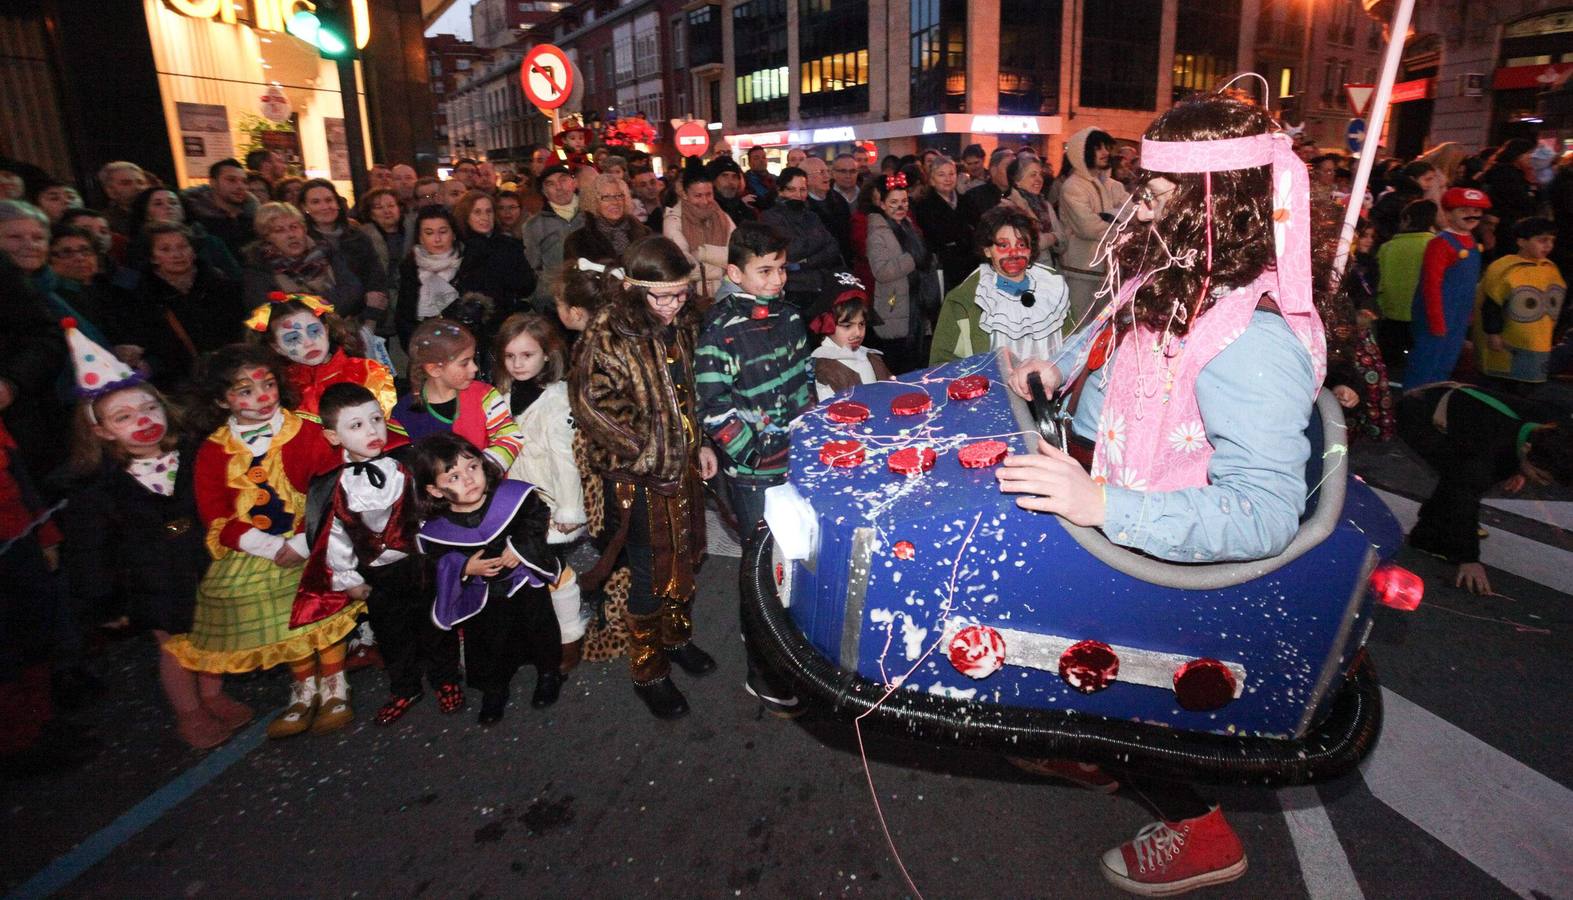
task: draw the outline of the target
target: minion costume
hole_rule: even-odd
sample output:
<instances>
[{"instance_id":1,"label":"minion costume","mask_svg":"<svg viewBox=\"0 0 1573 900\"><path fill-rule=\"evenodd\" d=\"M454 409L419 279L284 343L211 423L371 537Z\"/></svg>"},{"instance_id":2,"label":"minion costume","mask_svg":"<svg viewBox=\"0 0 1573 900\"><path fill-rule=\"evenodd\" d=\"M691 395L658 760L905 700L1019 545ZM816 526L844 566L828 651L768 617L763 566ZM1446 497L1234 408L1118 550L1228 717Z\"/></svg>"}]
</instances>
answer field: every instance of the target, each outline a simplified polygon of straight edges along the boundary
<instances>
[{"instance_id":1,"label":"minion costume","mask_svg":"<svg viewBox=\"0 0 1573 900\"><path fill-rule=\"evenodd\" d=\"M1547 380L1554 329L1566 295L1566 283L1556 264L1548 259L1530 259L1514 253L1494 261L1486 270L1477 291L1472 339L1478 355L1481 374L1525 383L1541 383ZM1498 351L1490 349L1488 337L1500 334L1505 349Z\"/></svg>"}]
</instances>

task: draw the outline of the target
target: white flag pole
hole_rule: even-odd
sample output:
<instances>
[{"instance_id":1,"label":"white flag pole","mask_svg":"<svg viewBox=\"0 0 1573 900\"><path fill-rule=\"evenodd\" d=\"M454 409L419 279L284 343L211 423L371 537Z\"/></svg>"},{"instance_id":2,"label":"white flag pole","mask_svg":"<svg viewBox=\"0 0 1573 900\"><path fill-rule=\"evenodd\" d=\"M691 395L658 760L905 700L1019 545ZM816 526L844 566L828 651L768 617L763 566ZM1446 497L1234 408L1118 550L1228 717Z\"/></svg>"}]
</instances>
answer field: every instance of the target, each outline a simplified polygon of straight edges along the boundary
<instances>
[{"instance_id":1,"label":"white flag pole","mask_svg":"<svg viewBox=\"0 0 1573 900\"><path fill-rule=\"evenodd\" d=\"M1362 202L1376 158L1380 138L1386 122L1390 98L1411 20L1415 0L1397 0L1389 33L1390 37L1384 53L1382 70L1371 104L1366 133L1359 163L1352 187L1336 253L1333 270L1340 278L1344 272L1360 213Z\"/></svg>"}]
</instances>

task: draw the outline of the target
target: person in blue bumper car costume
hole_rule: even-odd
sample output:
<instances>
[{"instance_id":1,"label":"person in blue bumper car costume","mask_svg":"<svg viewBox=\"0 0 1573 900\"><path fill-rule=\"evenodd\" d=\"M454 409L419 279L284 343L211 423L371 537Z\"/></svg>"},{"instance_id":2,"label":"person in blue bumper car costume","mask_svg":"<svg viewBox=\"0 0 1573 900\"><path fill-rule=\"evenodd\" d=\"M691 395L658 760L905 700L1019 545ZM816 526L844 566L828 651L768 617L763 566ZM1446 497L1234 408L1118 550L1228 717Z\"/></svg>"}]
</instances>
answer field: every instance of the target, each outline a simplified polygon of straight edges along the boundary
<instances>
[{"instance_id":1,"label":"person in blue bumper car costume","mask_svg":"<svg viewBox=\"0 0 1573 900\"><path fill-rule=\"evenodd\" d=\"M1018 494L1017 504L1102 530L1113 543L1168 561L1196 563L1250 560L1277 555L1293 540L1306 500L1305 468L1311 449L1305 431L1325 371L1326 341L1313 298L1307 172L1265 110L1232 92L1185 99L1154 121L1142 139L1143 185L1115 218L1100 250L1109 257L1105 308L1051 360L1021 360L1009 376L1012 388L1027 397L1029 375L1038 374L1049 392L1085 379L1074 419L1075 433L1094 442L1091 472L1045 441L1036 455L1009 457L998 473L1002 491ZM1060 760L1022 760L1018 765L1112 793L1122 780L1155 807L1161 819L1101 857L1102 873L1117 887L1146 896L1168 895L1240 878L1248 864L1241 842L1217 806L1192 787Z\"/></svg>"}]
</instances>

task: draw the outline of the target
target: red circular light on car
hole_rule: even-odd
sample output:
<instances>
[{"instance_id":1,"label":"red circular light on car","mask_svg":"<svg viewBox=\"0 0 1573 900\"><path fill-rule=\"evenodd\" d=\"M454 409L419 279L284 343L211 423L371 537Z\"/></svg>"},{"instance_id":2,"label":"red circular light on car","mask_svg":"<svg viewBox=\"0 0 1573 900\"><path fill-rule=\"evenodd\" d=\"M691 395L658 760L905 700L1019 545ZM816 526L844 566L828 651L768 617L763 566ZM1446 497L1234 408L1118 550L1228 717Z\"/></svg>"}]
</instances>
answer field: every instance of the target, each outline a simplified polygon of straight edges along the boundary
<instances>
[{"instance_id":1,"label":"red circular light on car","mask_svg":"<svg viewBox=\"0 0 1573 900\"><path fill-rule=\"evenodd\" d=\"M892 548L893 555L899 559L904 560L912 560L915 556L915 547L913 543L909 541L904 540L895 542Z\"/></svg>"},{"instance_id":2,"label":"red circular light on car","mask_svg":"<svg viewBox=\"0 0 1573 900\"><path fill-rule=\"evenodd\" d=\"M955 379L947 386L947 395L951 400L964 401L978 398L987 393L990 383L986 376L974 374Z\"/></svg>"},{"instance_id":3,"label":"red circular light on car","mask_svg":"<svg viewBox=\"0 0 1573 900\"><path fill-rule=\"evenodd\" d=\"M958 450L958 461L964 468L985 468L993 466L1001 462L1009 452L1009 446L1003 442L995 440L986 440L970 444Z\"/></svg>"},{"instance_id":4,"label":"red circular light on car","mask_svg":"<svg viewBox=\"0 0 1573 900\"><path fill-rule=\"evenodd\" d=\"M948 655L952 665L962 674L974 679L985 678L999 670L1004 664L1006 653L1005 641L997 630L989 626L974 625L963 628L956 633L948 647Z\"/></svg>"},{"instance_id":5,"label":"red circular light on car","mask_svg":"<svg viewBox=\"0 0 1573 900\"><path fill-rule=\"evenodd\" d=\"M841 424L859 424L867 420L870 414L870 410L866 405L853 401L840 401L830 405L826 410L826 415L829 420Z\"/></svg>"},{"instance_id":6,"label":"red circular light on car","mask_svg":"<svg viewBox=\"0 0 1573 900\"><path fill-rule=\"evenodd\" d=\"M1191 711L1207 711L1220 709L1234 699L1237 684L1234 674L1226 665L1215 659L1203 658L1189 661L1178 667L1173 678L1175 695L1181 707Z\"/></svg>"},{"instance_id":7,"label":"red circular light on car","mask_svg":"<svg viewBox=\"0 0 1573 900\"><path fill-rule=\"evenodd\" d=\"M863 445L857 440L837 440L826 442L822 447L820 453L820 461L824 464L834 467L849 468L863 464L865 457L865 451Z\"/></svg>"},{"instance_id":8,"label":"red circular light on car","mask_svg":"<svg viewBox=\"0 0 1573 900\"><path fill-rule=\"evenodd\" d=\"M887 465L892 472L905 476L921 475L934 467L937 458L934 450L927 447L907 447L891 454L888 458Z\"/></svg>"},{"instance_id":9,"label":"red circular light on car","mask_svg":"<svg viewBox=\"0 0 1573 900\"><path fill-rule=\"evenodd\" d=\"M1119 667L1118 656L1109 645L1100 641L1083 640L1066 649L1059 659L1059 674L1071 687L1085 694L1095 693L1104 689L1117 678Z\"/></svg>"},{"instance_id":10,"label":"red circular light on car","mask_svg":"<svg viewBox=\"0 0 1573 900\"><path fill-rule=\"evenodd\" d=\"M932 406L932 400L926 392L917 391L903 394L893 399L891 403L891 414L898 416L911 416L920 415L929 411Z\"/></svg>"},{"instance_id":11,"label":"red circular light on car","mask_svg":"<svg viewBox=\"0 0 1573 900\"><path fill-rule=\"evenodd\" d=\"M1424 582L1418 575L1392 563L1384 563L1375 569L1370 578L1370 586L1379 602L1386 606L1403 611L1413 611L1420 605L1424 592Z\"/></svg>"}]
</instances>

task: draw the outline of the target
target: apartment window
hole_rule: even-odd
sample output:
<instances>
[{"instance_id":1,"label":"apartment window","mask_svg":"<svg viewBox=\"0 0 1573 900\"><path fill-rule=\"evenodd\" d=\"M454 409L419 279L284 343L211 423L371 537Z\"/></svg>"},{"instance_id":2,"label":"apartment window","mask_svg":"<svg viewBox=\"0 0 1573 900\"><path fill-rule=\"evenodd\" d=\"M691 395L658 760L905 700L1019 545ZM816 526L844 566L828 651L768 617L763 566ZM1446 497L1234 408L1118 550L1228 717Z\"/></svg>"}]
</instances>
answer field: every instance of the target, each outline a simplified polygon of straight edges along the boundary
<instances>
[{"instance_id":1,"label":"apartment window","mask_svg":"<svg viewBox=\"0 0 1573 900\"><path fill-rule=\"evenodd\" d=\"M868 8L866 3L849 0L799 0L799 44L800 114L807 117L859 112L868 110L869 44Z\"/></svg>"},{"instance_id":2,"label":"apartment window","mask_svg":"<svg viewBox=\"0 0 1573 900\"><path fill-rule=\"evenodd\" d=\"M1217 87L1222 79L1236 70L1240 21L1240 0L1178 0L1175 53L1172 69L1172 98L1175 102L1192 93L1209 91Z\"/></svg>"},{"instance_id":3,"label":"apartment window","mask_svg":"<svg viewBox=\"0 0 1573 900\"><path fill-rule=\"evenodd\" d=\"M695 67L723 63L722 50L721 21L718 5L708 4L689 11L686 17L686 43L690 50L690 64Z\"/></svg>"},{"instance_id":4,"label":"apartment window","mask_svg":"<svg viewBox=\"0 0 1573 900\"><path fill-rule=\"evenodd\" d=\"M611 47L605 47L601 52L601 69L603 77L605 89L610 90L614 87L615 81L613 55L613 51Z\"/></svg>"},{"instance_id":5,"label":"apartment window","mask_svg":"<svg viewBox=\"0 0 1573 900\"><path fill-rule=\"evenodd\" d=\"M967 16L966 0L910 0L911 34L911 110L914 115L966 111L967 82L965 61Z\"/></svg>"},{"instance_id":6,"label":"apartment window","mask_svg":"<svg viewBox=\"0 0 1573 900\"><path fill-rule=\"evenodd\" d=\"M738 123L783 122L788 116L789 73L787 63L786 0L748 0L733 7L734 58L738 61L736 87Z\"/></svg>"},{"instance_id":7,"label":"apartment window","mask_svg":"<svg viewBox=\"0 0 1573 900\"><path fill-rule=\"evenodd\" d=\"M1058 106L1062 11L1061 0L1001 0L1001 27L998 90L999 112L1034 115L1058 113Z\"/></svg>"},{"instance_id":8,"label":"apartment window","mask_svg":"<svg viewBox=\"0 0 1573 900\"><path fill-rule=\"evenodd\" d=\"M455 66L458 71L466 71L470 69L471 65L471 60L461 58L456 61Z\"/></svg>"},{"instance_id":9,"label":"apartment window","mask_svg":"<svg viewBox=\"0 0 1573 900\"><path fill-rule=\"evenodd\" d=\"M613 46L616 83L620 85L634 79L635 75L634 50L634 42L631 36L616 39Z\"/></svg>"},{"instance_id":10,"label":"apartment window","mask_svg":"<svg viewBox=\"0 0 1573 900\"><path fill-rule=\"evenodd\" d=\"M660 69L659 54L659 18L653 14L640 17L635 24L634 37L635 77L644 78L659 74Z\"/></svg>"},{"instance_id":11,"label":"apartment window","mask_svg":"<svg viewBox=\"0 0 1573 900\"><path fill-rule=\"evenodd\" d=\"M686 57L685 20L683 16L677 16L670 20L670 57L674 69L679 70L686 68Z\"/></svg>"},{"instance_id":12,"label":"apartment window","mask_svg":"<svg viewBox=\"0 0 1573 900\"><path fill-rule=\"evenodd\" d=\"M1162 0L1085 0L1082 32L1083 58L1080 76L1080 105L1084 107L1141 110L1151 110L1156 108L1158 45L1162 19Z\"/></svg>"}]
</instances>

